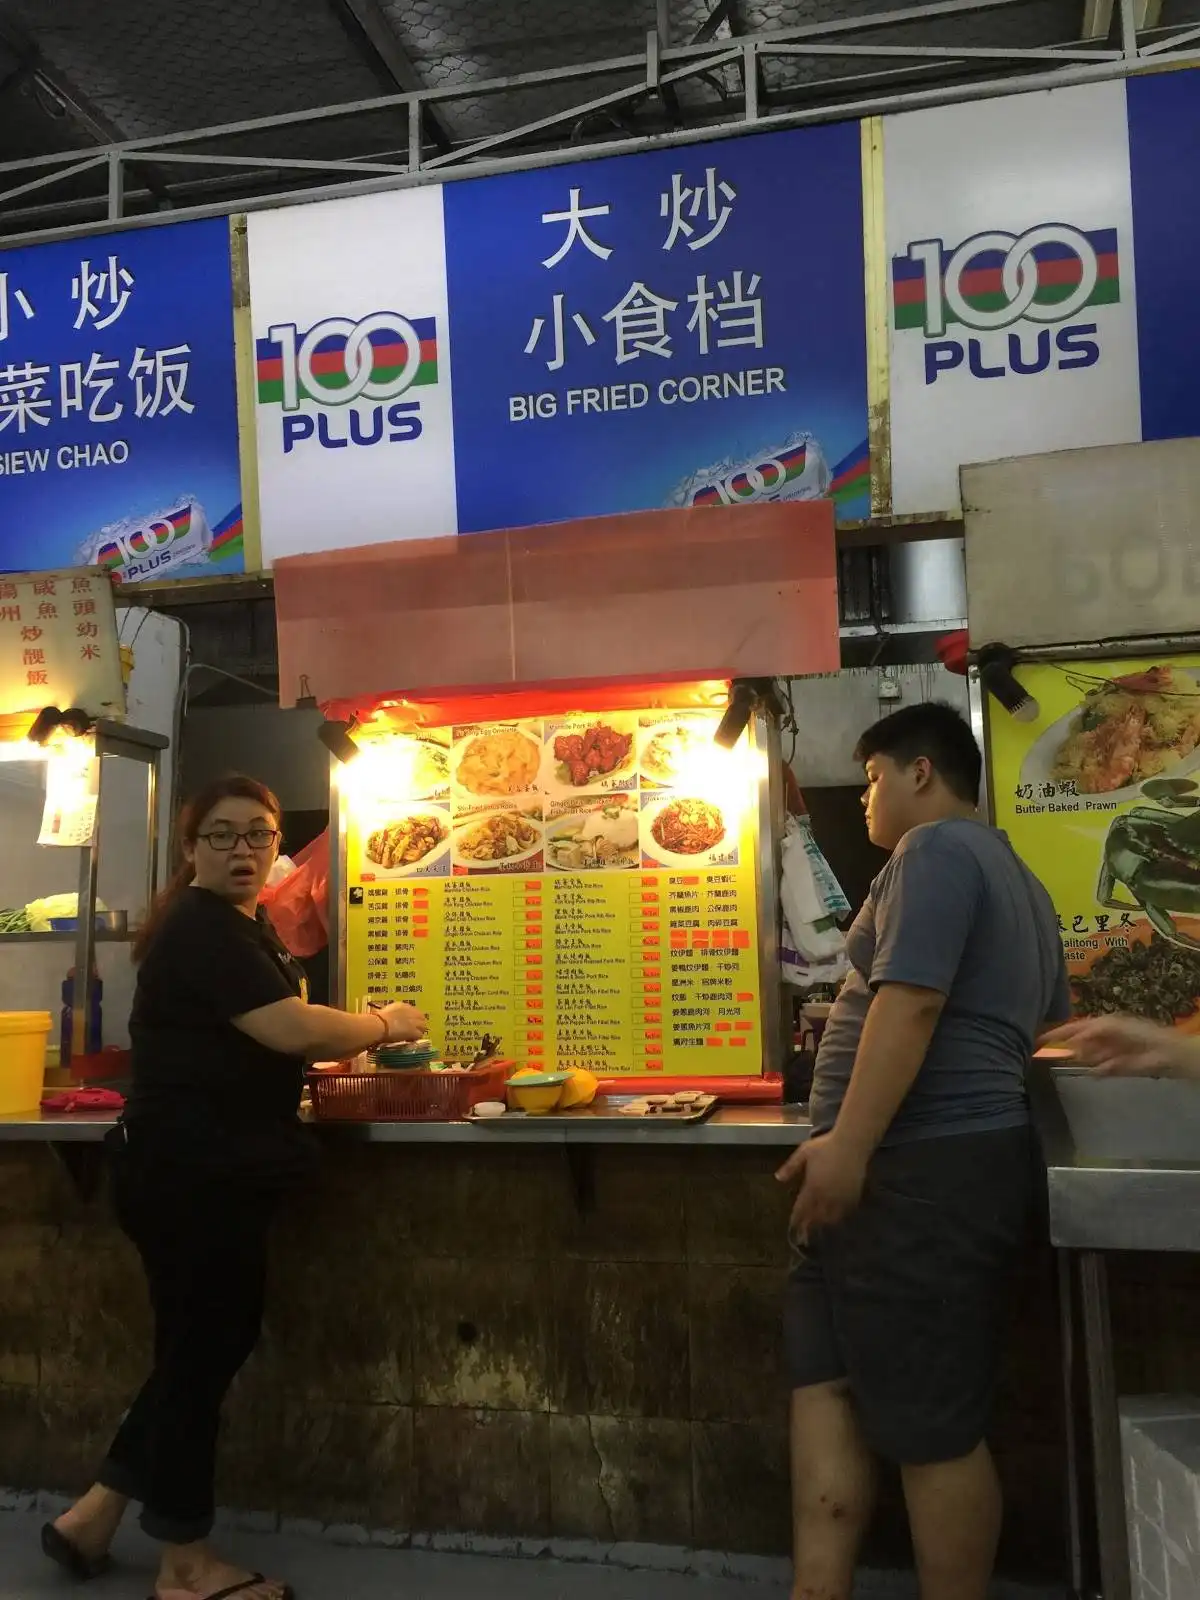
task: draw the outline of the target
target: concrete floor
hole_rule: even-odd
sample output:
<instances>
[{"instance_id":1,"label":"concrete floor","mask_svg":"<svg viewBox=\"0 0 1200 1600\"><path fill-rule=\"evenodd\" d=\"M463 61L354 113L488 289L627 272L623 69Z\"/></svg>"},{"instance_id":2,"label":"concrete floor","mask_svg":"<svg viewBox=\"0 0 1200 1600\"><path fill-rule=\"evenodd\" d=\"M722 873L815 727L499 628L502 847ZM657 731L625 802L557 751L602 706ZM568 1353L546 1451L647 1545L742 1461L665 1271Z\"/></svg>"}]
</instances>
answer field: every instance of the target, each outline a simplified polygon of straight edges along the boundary
<instances>
[{"instance_id":1,"label":"concrete floor","mask_svg":"<svg viewBox=\"0 0 1200 1600\"><path fill-rule=\"evenodd\" d=\"M294 1580L300 1600L518 1600L656 1600L780 1600L787 1590L776 1585L658 1573L630 1572L608 1567L495 1557L480 1557L372 1547L347 1547L301 1536L225 1534L221 1545L249 1566ZM134 1531L119 1543L120 1567L81 1590L45 1560L39 1550L40 1513L0 1513L0 1600L61 1600L84 1593L88 1600L146 1600L153 1585L154 1548Z\"/></svg>"},{"instance_id":2,"label":"concrete floor","mask_svg":"<svg viewBox=\"0 0 1200 1600\"><path fill-rule=\"evenodd\" d=\"M628 1569L585 1562L455 1554L343 1544L301 1534L254 1534L234 1529L220 1534L221 1547L250 1568L293 1581L300 1600L737 1600L787 1600L786 1582ZM109 1574L81 1589L42 1556L38 1538L45 1511L0 1509L0 1600L61 1600L85 1594L88 1600L147 1600L153 1585L156 1549L133 1528L121 1534L116 1553L120 1563ZM916 1600L911 1576L868 1574L857 1591L857 1600ZM997 1584L995 1600L1060 1600L1057 1594Z\"/></svg>"}]
</instances>

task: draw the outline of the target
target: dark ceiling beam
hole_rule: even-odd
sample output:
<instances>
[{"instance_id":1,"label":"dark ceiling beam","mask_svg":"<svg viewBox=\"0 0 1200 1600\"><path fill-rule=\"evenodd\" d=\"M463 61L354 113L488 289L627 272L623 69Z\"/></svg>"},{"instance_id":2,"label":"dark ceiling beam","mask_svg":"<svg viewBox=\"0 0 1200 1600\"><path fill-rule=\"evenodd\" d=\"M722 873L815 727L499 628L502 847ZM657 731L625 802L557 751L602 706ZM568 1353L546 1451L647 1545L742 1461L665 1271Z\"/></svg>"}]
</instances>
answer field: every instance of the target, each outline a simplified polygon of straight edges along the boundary
<instances>
[{"instance_id":1,"label":"dark ceiling beam","mask_svg":"<svg viewBox=\"0 0 1200 1600\"><path fill-rule=\"evenodd\" d=\"M377 0L329 0L330 6L371 67L382 80L386 89L407 93L425 90L428 86L397 36ZM441 155L453 150L453 139L443 120L433 108L427 106L421 111L425 136Z\"/></svg>"},{"instance_id":2,"label":"dark ceiling beam","mask_svg":"<svg viewBox=\"0 0 1200 1600\"><path fill-rule=\"evenodd\" d=\"M729 21L732 8L732 0L718 0L691 40L691 44L701 44L709 42L716 34L723 23Z\"/></svg>"},{"instance_id":3,"label":"dark ceiling beam","mask_svg":"<svg viewBox=\"0 0 1200 1600\"><path fill-rule=\"evenodd\" d=\"M672 43L672 33L670 7L670 0L656 0L656 26L660 51L669 48ZM682 124L683 118L677 92L674 85L669 84L659 87L659 93L669 126L676 129Z\"/></svg>"},{"instance_id":4,"label":"dark ceiling beam","mask_svg":"<svg viewBox=\"0 0 1200 1600\"><path fill-rule=\"evenodd\" d=\"M727 18L731 37L735 38L746 31L740 5L734 0L729 0L727 7ZM764 71L763 57L755 55L755 69L757 96L756 104L763 110L767 104L767 86ZM745 69L744 64L739 69L739 75L742 80L743 94L748 93L745 78Z\"/></svg>"},{"instance_id":5,"label":"dark ceiling beam","mask_svg":"<svg viewBox=\"0 0 1200 1600\"><path fill-rule=\"evenodd\" d=\"M8 18L0 18L0 40L18 59L20 73L31 79L61 103L74 122L97 146L123 142L130 136L81 91L70 78L46 58L37 42ZM138 175L160 206L169 207L172 203L169 190L160 172L147 163L129 161L129 169Z\"/></svg>"}]
</instances>

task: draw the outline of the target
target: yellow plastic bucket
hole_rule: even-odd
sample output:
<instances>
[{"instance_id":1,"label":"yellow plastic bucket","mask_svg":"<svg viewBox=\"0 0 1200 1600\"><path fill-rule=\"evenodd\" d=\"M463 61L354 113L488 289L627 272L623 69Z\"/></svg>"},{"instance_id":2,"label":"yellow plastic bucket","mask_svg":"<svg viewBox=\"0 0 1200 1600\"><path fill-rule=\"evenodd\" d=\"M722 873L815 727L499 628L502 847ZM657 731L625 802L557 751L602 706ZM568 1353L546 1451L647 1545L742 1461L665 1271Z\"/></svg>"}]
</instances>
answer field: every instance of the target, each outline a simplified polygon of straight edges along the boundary
<instances>
[{"instance_id":1,"label":"yellow plastic bucket","mask_svg":"<svg viewBox=\"0 0 1200 1600\"><path fill-rule=\"evenodd\" d=\"M0 1012L0 1116L36 1111L40 1107L44 1081L47 1041L51 1031L51 1018L48 1012Z\"/></svg>"}]
</instances>

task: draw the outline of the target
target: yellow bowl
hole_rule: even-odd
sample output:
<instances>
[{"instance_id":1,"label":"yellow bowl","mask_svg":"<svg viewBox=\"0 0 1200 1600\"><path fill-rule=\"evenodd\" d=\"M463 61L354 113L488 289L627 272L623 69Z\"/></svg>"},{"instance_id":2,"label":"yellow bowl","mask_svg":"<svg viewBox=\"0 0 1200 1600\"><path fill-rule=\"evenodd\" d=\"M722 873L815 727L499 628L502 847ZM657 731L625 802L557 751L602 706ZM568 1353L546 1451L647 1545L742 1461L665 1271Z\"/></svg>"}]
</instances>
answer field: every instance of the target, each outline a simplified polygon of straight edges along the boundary
<instances>
[{"instance_id":1,"label":"yellow bowl","mask_svg":"<svg viewBox=\"0 0 1200 1600\"><path fill-rule=\"evenodd\" d=\"M529 1115L539 1115L548 1113L556 1107L562 1095L564 1086L560 1084L545 1086L524 1087L517 1083L509 1086L507 1091L510 1104Z\"/></svg>"}]
</instances>

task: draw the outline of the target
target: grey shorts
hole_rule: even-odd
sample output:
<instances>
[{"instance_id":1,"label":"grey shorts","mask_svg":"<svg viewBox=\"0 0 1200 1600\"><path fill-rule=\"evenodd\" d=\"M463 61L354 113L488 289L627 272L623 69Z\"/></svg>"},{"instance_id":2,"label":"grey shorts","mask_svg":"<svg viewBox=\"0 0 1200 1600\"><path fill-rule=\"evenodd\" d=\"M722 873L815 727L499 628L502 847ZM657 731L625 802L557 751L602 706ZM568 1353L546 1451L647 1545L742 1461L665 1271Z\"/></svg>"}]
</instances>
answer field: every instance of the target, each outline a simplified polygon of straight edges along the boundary
<instances>
[{"instance_id":1,"label":"grey shorts","mask_svg":"<svg viewBox=\"0 0 1200 1600\"><path fill-rule=\"evenodd\" d=\"M785 1342L790 1378L794 1389L846 1379L869 1444L884 1459L911 1466L958 1459L972 1452L987 1433L1001 1353L1009 1275L1027 1225L1036 1176L1032 1133L1025 1128L927 1139L881 1150L873 1157L861 1206L844 1223L819 1233L808 1248L797 1248L785 1296Z\"/></svg>"}]
</instances>

